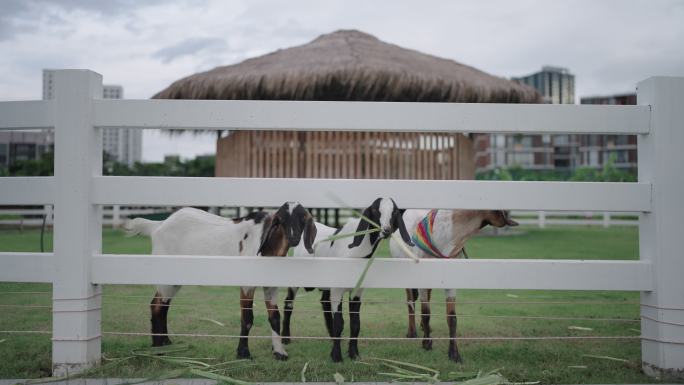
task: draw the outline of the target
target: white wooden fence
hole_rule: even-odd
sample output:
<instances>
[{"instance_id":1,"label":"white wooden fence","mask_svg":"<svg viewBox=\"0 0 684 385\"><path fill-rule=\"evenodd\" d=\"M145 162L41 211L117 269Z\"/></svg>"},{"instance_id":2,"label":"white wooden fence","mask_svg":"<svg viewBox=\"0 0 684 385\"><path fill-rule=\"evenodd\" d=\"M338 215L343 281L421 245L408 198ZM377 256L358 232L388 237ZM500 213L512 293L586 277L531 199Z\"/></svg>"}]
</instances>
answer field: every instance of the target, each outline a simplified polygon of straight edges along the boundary
<instances>
[{"instance_id":1,"label":"white wooden fence","mask_svg":"<svg viewBox=\"0 0 684 385\"><path fill-rule=\"evenodd\" d=\"M54 218L52 205L44 205L43 208L2 209L0 211L0 225L11 226L39 226L43 224L43 216L47 225L52 225ZM102 210L102 224L108 226L116 227L120 226L125 218L129 217L169 212L173 208L157 207L148 208L128 207L122 207L118 205L104 206Z\"/></svg>"},{"instance_id":2,"label":"white wooden fence","mask_svg":"<svg viewBox=\"0 0 684 385\"><path fill-rule=\"evenodd\" d=\"M0 253L0 281L53 282L53 362L55 374L81 369L101 360L101 284L150 284L353 287L366 261L338 259L108 255L101 253L101 205L132 205L277 206L288 200L297 200L309 207L339 207L329 191L356 207L363 207L378 196L393 196L402 207L439 208L640 212L640 261L526 260L429 260L416 264L408 260L378 260L367 276L365 287L403 288L407 287L525 289L623 290L642 291L642 358L647 371L684 370L684 263L680 235L684 212L684 178L680 168L684 163L684 79L657 77L639 83L639 106L470 104L244 101L101 100L102 76L86 70L67 70L55 72L55 100L0 103L0 129L55 128L55 177L0 177L0 205L55 204L54 253ZM103 127L125 128L272 129L425 132L497 132L638 134L639 183L364 180L121 177L101 176Z\"/></svg>"},{"instance_id":3,"label":"white wooden fence","mask_svg":"<svg viewBox=\"0 0 684 385\"><path fill-rule=\"evenodd\" d=\"M514 211L510 214L519 223L525 225L535 225L540 228L544 228L548 225L565 226L600 226L607 228L614 226L639 226L639 216L635 213L588 212L584 211Z\"/></svg>"}]
</instances>

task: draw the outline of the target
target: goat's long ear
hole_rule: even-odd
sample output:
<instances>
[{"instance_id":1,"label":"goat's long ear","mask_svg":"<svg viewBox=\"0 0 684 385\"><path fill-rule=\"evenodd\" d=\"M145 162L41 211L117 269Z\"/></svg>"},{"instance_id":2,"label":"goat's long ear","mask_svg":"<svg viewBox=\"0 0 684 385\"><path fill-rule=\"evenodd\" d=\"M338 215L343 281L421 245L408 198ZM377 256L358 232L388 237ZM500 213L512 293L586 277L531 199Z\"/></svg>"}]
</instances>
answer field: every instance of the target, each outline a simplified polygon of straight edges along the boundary
<instances>
[{"instance_id":1,"label":"goat's long ear","mask_svg":"<svg viewBox=\"0 0 684 385\"><path fill-rule=\"evenodd\" d=\"M410 246L414 246L414 245L404 223L402 214L398 212L395 218L396 224L395 222L395 227L399 229L400 234L405 243Z\"/></svg>"},{"instance_id":2,"label":"goat's long ear","mask_svg":"<svg viewBox=\"0 0 684 385\"><path fill-rule=\"evenodd\" d=\"M370 226L368 222L363 218L359 218L359 223L355 232L359 232L363 231L368 230L369 226ZM358 247L361 243L365 235L361 234L363 235L358 235L354 236L353 242L347 246L349 248ZM363 211L363 216L372 220L374 220L370 217L371 213L369 208ZM373 244L373 235L378 236L377 233L371 233L370 236L371 244Z\"/></svg>"},{"instance_id":3,"label":"goat's long ear","mask_svg":"<svg viewBox=\"0 0 684 385\"><path fill-rule=\"evenodd\" d=\"M510 226L517 226L519 225L517 221L513 220L510 216L510 211L508 210L503 210L502 213L504 220L505 225Z\"/></svg>"},{"instance_id":4,"label":"goat's long ear","mask_svg":"<svg viewBox=\"0 0 684 385\"><path fill-rule=\"evenodd\" d=\"M277 215L276 214L270 222L271 223L265 222L264 227L265 235L262 235L261 243L257 252L257 255L261 255L264 248L269 242L280 224L279 220Z\"/></svg>"},{"instance_id":5,"label":"goat's long ear","mask_svg":"<svg viewBox=\"0 0 684 385\"><path fill-rule=\"evenodd\" d=\"M304 243L305 247L309 254L314 254L313 246L317 233L317 228L316 228L314 219L312 215L307 213L307 217L303 235Z\"/></svg>"}]
</instances>

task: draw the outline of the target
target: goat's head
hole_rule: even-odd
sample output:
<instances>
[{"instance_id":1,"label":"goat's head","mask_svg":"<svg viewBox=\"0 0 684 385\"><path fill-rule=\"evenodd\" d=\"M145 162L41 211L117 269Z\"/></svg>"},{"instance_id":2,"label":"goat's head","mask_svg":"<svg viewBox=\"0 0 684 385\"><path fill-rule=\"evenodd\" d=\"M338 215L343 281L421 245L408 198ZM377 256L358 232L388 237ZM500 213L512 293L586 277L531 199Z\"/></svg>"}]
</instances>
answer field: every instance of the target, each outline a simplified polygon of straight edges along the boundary
<instances>
[{"instance_id":1,"label":"goat's head","mask_svg":"<svg viewBox=\"0 0 684 385\"><path fill-rule=\"evenodd\" d=\"M313 245L317 231L313 217L299 202L286 202L273 214L270 217L270 222L264 224L264 232L262 236L261 244L258 251L257 255L280 256L285 256L290 247L294 247L298 245L301 239L303 239L305 247L309 253L313 253Z\"/></svg>"},{"instance_id":2,"label":"goat's head","mask_svg":"<svg viewBox=\"0 0 684 385\"><path fill-rule=\"evenodd\" d=\"M369 233L370 244L375 245L378 240L388 238L394 231L399 230L401 237L408 245L413 246L411 239L406 229L403 219L401 210L397 206L393 199L389 198L377 198L372 204L363 211L363 216L380 226L380 231ZM366 221L362 217L356 230L358 232L367 230L372 226ZM357 235L349 246L349 248L356 247L360 245L365 235Z\"/></svg>"},{"instance_id":3,"label":"goat's head","mask_svg":"<svg viewBox=\"0 0 684 385\"><path fill-rule=\"evenodd\" d=\"M510 212L503 210L488 210L484 212L484 213L480 228L482 228L488 225L495 227L514 226L518 226L518 222L510 218Z\"/></svg>"}]
</instances>

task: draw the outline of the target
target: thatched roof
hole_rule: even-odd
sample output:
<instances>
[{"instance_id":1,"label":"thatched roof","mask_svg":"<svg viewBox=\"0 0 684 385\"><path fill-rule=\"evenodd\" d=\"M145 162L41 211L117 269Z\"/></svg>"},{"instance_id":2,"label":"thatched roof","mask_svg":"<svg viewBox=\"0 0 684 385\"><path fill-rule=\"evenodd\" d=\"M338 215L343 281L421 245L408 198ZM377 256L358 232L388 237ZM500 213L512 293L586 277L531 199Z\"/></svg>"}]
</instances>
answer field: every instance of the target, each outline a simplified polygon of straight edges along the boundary
<instances>
[{"instance_id":1,"label":"thatched roof","mask_svg":"<svg viewBox=\"0 0 684 385\"><path fill-rule=\"evenodd\" d=\"M384 42L368 34L353 30L340 30L317 38L308 44L281 50L262 56L246 60L238 64L218 67L206 72L195 74L179 80L152 97L168 99L284 100L319 100L451 102L540 103L540 96L533 88L491 75L451 60L440 58Z\"/></svg>"}]
</instances>

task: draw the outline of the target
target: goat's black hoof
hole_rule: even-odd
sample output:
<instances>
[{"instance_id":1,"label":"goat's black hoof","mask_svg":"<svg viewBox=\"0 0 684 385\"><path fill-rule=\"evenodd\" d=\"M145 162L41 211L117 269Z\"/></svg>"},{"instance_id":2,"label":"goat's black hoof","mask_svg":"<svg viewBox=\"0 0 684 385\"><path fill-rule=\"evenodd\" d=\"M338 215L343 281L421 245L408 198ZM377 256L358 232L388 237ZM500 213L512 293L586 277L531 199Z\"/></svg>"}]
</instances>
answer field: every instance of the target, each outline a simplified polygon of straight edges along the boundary
<instances>
[{"instance_id":1,"label":"goat's black hoof","mask_svg":"<svg viewBox=\"0 0 684 385\"><path fill-rule=\"evenodd\" d=\"M338 349L338 351L332 351L330 355L333 362L338 363L343 362L343 358L341 353Z\"/></svg>"},{"instance_id":2,"label":"goat's black hoof","mask_svg":"<svg viewBox=\"0 0 684 385\"><path fill-rule=\"evenodd\" d=\"M281 361L286 361L288 360L288 356L285 354L280 353L276 352L273 352L273 355L276 360Z\"/></svg>"},{"instance_id":3,"label":"goat's black hoof","mask_svg":"<svg viewBox=\"0 0 684 385\"><path fill-rule=\"evenodd\" d=\"M245 348L241 349L242 348L238 348L237 353L237 358L240 359L250 359L252 358L249 350Z\"/></svg>"},{"instance_id":4,"label":"goat's black hoof","mask_svg":"<svg viewBox=\"0 0 684 385\"><path fill-rule=\"evenodd\" d=\"M355 360L360 359L360 355L358 351L358 349L349 349L348 354L350 358L350 359Z\"/></svg>"},{"instance_id":5,"label":"goat's black hoof","mask_svg":"<svg viewBox=\"0 0 684 385\"><path fill-rule=\"evenodd\" d=\"M166 336L158 336L153 339L152 347L159 347L168 345L172 345L172 341Z\"/></svg>"},{"instance_id":6,"label":"goat's black hoof","mask_svg":"<svg viewBox=\"0 0 684 385\"><path fill-rule=\"evenodd\" d=\"M407 333L406 337L409 338L417 338L417 332L415 330L411 330Z\"/></svg>"},{"instance_id":7,"label":"goat's black hoof","mask_svg":"<svg viewBox=\"0 0 684 385\"><path fill-rule=\"evenodd\" d=\"M449 351L448 354L449 360L455 363L463 363L463 361L458 351Z\"/></svg>"},{"instance_id":8,"label":"goat's black hoof","mask_svg":"<svg viewBox=\"0 0 684 385\"><path fill-rule=\"evenodd\" d=\"M432 350L433 342L431 339L423 339L422 342L422 346L424 350L428 351Z\"/></svg>"},{"instance_id":9,"label":"goat's black hoof","mask_svg":"<svg viewBox=\"0 0 684 385\"><path fill-rule=\"evenodd\" d=\"M290 344L291 340L289 337L289 335L288 333L286 337L286 335L282 335L282 336L281 340L283 344Z\"/></svg>"}]
</instances>

